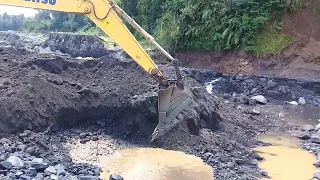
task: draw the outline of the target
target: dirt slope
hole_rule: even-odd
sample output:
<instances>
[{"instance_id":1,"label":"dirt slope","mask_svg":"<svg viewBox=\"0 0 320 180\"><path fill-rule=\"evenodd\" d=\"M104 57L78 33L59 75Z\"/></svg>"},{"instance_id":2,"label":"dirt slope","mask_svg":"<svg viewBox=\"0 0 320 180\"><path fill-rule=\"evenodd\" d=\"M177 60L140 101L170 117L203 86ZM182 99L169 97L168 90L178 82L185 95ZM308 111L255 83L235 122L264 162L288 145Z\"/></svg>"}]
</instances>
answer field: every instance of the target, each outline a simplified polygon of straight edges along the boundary
<instances>
[{"instance_id":1,"label":"dirt slope","mask_svg":"<svg viewBox=\"0 0 320 180\"><path fill-rule=\"evenodd\" d=\"M320 78L320 45L320 18L319 14L320 10L320 4L317 0L307 1L300 0L308 4L307 6L295 12L286 14L283 20L283 31L285 35L294 39L294 42L278 56L262 57L256 57L251 54L240 52L213 52L215 51L201 52L197 51L181 52L177 53L176 57L186 65L198 68L202 68L216 70L226 73L239 73L261 75L272 75L310 80L316 80Z\"/></svg>"}]
</instances>

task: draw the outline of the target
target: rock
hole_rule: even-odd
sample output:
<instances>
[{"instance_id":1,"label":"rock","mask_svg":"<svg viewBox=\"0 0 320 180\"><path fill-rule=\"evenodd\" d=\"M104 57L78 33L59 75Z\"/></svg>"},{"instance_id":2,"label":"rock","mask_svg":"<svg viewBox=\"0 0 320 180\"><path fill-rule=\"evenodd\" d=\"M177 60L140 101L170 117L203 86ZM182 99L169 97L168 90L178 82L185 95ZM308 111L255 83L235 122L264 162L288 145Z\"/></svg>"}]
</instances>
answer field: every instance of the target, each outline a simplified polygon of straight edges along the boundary
<instances>
[{"instance_id":1,"label":"rock","mask_svg":"<svg viewBox=\"0 0 320 180\"><path fill-rule=\"evenodd\" d=\"M56 169L52 166L47 167L44 171L45 172L51 174L56 174L57 173Z\"/></svg>"},{"instance_id":2,"label":"rock","mask_svg":"<svg viewBox=\"0 0 320 180\"><path fill-rule=\"evenodd\" d=\"M24 163L25 164L19 157L15 156L11 156L5 161L9 162L15 167L21 168L24 167Z\"/></svg>"},{"instance_id":3,"label":"rock","mask_svg":"<svg viewBox=\"0 0 320 180\"><path fill-rule=\"evenodd\" d=\"M26 149L26 153L30 153L28 154L33 155L35 151L35 148L33 147L29 147Z\"/></svg>"},{"instance_id":4,"label":"rock","mask_svg":"<svg viewBox=\"0 0 320 180\"><path fill-rule=\"evenodd\" d=\"M320 161L318 161L313 164L313 165L318 168L320 168Z\"/></svg>"},{"instance_id":5,"label":"rock","mask_svg":"<svg viewBox=\"0 0 320 180\"><path fill-rule=\"evenodd\" d=\"M41 163L33 162L31 165L31 167L35 168L37 171L43 171L50 166L46 163Z\"/></svg>"},{"instance_id":6,"label":"rock","mask_svg":"<svg viewBox=\"0 0 320 180\"><path fill-rule=\"evenodd\" d=\"M28 176L24 174L20 176L20 180L31 180L31 177Z\"/></svg>"},{"instance_id":7,"label":"rock","mask_svg":"<svg viewBox=\"0 0 320 180\"><path fill-rule=\"evenodd\" d=\"M285 86L279 86L279 87L278 91L282 93L282 94L286 94L288 92L288 88Z\"/></svg>"},{"instance_id":8,"label":"rock","mask_svg":"<svg viewBox=\"0 0 320 180\"><path fill-rule=\"evenodd\" d=\"M3 161L0 163L0 168L3 169L8 169L8 170L12 169L13 166L11 162Z\"/></svg>"},{"instance_id":9,"label":"rock","mask_svg":"<svg viewBox=\"0 0 320 180\"><path fill-rule=\"evenodd\" d=\"M123 180L125 179L121 176L117 174L111 174L109 178L109 180Z\"/></svg>"},{"instance_id":10,"label":"rock","mask_svg":"<svg viewBox=\"0 0 320 180\"><path fill-rule=\"evenodd\" d=\"M261 113L261 111L259 109L255 108L253 108L251 114L256 115L260 115Z\"/></svg>"},{"instance_id":11,"label":"rock","mask_svg":"<svg viewBox=\"0 0 320 180\"><path fill-rule=\"evenodd\" d=\"M300 139L307 140L311 138L310 135L311 134L307 131L303 131L305 132L301 132L298 136Z\"/></svg>"},{"instance_id":12,"label":"rock","mask_svg":"<svg viewBox=\"0 0 320 180\"><path fill-rule=\"evenodd\" d=\"M57 175L53 174L51 174L50 177L52 180L58 180L59 178Z\"/></svg>"},{"instance_id":13,"label":"rock","mask_svg":"<svg viewBox=\"0 0 320 180\"><path fill-rule=\"evenodd\" d=\"M307 124L308 125L304 125L302 128L303 131L310 131L314 130L314 126Z\"/></svg>"},{"instance_id":14,"label":"rock","mask_svg":"<svg viewBox=\"0 0 320 180\"><path fill-rule=\"evenodd\" d=\"M300 97L298 100L298 104L303 105L307 104L306 103L306 101L304 97Z\"/></svg>"},{"instance_id":15,"label":"rock","mask_svg":"<svg viewBox=\"0 0 320 180\"><path fill-rule=\"evenodd\" d=\"M37 170L35 168L31 167L29 169L28 167L27 175L32 176L36 176L37 172Z\"/></svg>"},{"instance_id":16,"label":"rock","mask_svg":"<svg viewBox=\"0 0 320 180\"><path fill-rule=\"evenodd\" d=\"M313 178L315 178L319 180L320 180L320 172L316 172L316 174L315 172Z\"/></svg>"},{"instance_id":17,"label":"rock","mask_svg":"<svg viewBox=\"0 0 320 180\"><path fill-rule=\"evenodd\" d=\"M250 94L255 94L258 90L258 88L253 88L250 92Z\"/></svg>"},{"instance_id":18,"label":"rock","mask_svg":"<svg viewBox=\"0 0 320 180\"><path fill-rule=\"evenodd\" d=\"M19 171L15 173L15 177L17 178L21 178L19 177L22 176L24 173L21 171Z\"/></svg>"},{"instance_id":19,"label":"rock","mask_svg":"<svg viewBox=\"0 0 320 180\"><path fill-rule=\"evenodd\" d=\"M236 76L236 80L243 80L244 78L245 77L241 74L240 74Z\"/></svg>"},{"instance_id":20,"label":"rock","mask_svg":"<svg viewBox=\"0 0 320 180\"><path fill-rule=\"evenodd\" d=\"M261 175L266 176L264 177L268 177L268 172L266 171L261 171Z\"/></svg>"},{"instance_id":21,"label":"rock","mask_svg":"<svg viewBox=\"0 0 320 180\"><path fill-rule=\"evenodd\" d=\"M315 126L315 131L319 131L320 129L320 123Z\"/></svg>"},{"instance_id":22,"label":"rock","mask_svg":"<svg viewBox=\"0 0 320 180\"><path fill-rule=\"evenodd\" d=\"M249 100L249 105L254 105L252 106L256 105L256 100L252 99Z\"/></svg>"},{"instance_id":23,"label":"rock","mask_svg":"<svg viewBox=\"0 0 320 180\"><path fill-rule=\"evenodd\" d=\"M225 167L232 168L234 167L234 163L232 162L228 162L226 165L227 166Z\"/></svg>"},{"instance_id":24,"label":"rock","mask_svg":"<svg viewBox=\"0 0 320 180\"><path fill-rule=\"evenodd\" d=\"M273 88L277 86L279 84L273 81L274 80L270 80L267 82L267 86L271 88Z\"/></svg>"},{"instance_id":25,"label":"rock","mask_svg":"<svg viewBox=\"0 0 320 180\"><path fill-rule=\"evenodd\" d=\"M9 139L5 138L1 138L0 141L2 143L6 143L10 144L11 142Z\"/></svg>"},{"instance_id":26,"label":"rock","mask_svg":"<svg viewBox=\"0 0 320 180\"><path fill-rule=\"evenodd\" d=\"M32 163L43 163L44 162L43 158L34 158L32 161Z\"/></svg>"},{"instance_id":27,"label":"rock","mask_svg":"<svg viewBox=\"0 0 320 180\"><path fill-rule=\"evenodd\" d=\"M297 106L299 104L295 101L291 101L287 103L294 106Z\"/></svg>"},{"instance_id":28,"label":"rock","mask_svg":"<svg viewBox=\"0 0 320 180\"><path fill-rule=\"evenodd\" d=\"M232 95L228 93L224 93L223 96L224 99L229 99L233 96Z\"/></svg>"},{"instance_id":29,"label":"rock","mask_svg":"<svg viewBox=\"0 0 320 180\"><path fill-rule=\"evenodd\" d=\"M25 151L25 152L31 154L29 155L33 155L35 151L35 148L33 147L28 147Z\"/></svg>"},{"instance_id":30,"label":"rock","mask_svg":"<svg viewBox=\"0 0 320 180\"><path fill-rule=\"evenodd\" d=\"M78 179L81 180L99 180L99 178L95 176L79 176Z\"/></svg>"},{"instance_id":31,"label":"rock","mask_svg":"<svg viewBox=\"0 0 320 180\"><path fill-rule=\"evenodd\" d=\"M59 164L55 166L56 172L57 170L57 175L60 175L65 176L66 174L65 167L61 164Z\"/></svg>"},{"instance_id":32,"label":"rock","mask_svg":"<svg viewBox=\"0 0 320 180\"><path fill-rule=\"evenodd\" d=\"M240 94L240 103L244 104L248 104L249 102L249 97L248 96L244 94Z\"/></svg>"},{"instance_id":33,"label":"rock","mask_svg":"<svg viewBox=\"0 0 320 180\"><path fill-rule=\"evenodd\" d=\"M256 101L257 102L264 104L268 103L267 102L267 101L265 97L261 95L259 95L251 97L251 99Z\"/></svg>"},{"instance_id":34,"label":"rock","mask_svg":"<svg viewBox=\"0 0 320 180\"><path fill-rule=\"evenodd\" d=\"M311 142L320 144L320 133L315 133L317 134L312 134L311 137Z\"/></svg>"}]
</instances>

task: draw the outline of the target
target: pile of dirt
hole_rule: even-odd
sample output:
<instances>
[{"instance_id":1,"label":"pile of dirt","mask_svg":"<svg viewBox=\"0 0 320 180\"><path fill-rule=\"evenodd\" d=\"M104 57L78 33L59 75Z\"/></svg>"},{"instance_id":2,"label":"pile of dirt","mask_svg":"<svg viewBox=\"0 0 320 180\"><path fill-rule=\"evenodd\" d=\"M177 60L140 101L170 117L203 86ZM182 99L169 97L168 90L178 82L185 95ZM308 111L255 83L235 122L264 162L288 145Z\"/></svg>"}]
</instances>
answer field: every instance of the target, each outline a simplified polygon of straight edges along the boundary
<instances>
[{"instance_id":1,"label":"pile of dirt","mask_svg":"<svg viewBox=\"0 0 320 180\"><path fill-rule=\"evenodd\" d=\"M105 48L103 40L101 40L98 36L94 35L78 35L80 34L75 35L70 33L50 33L48 39L43 43L42 48L46 48L49 47L51 51L55 52L57 50L63 53L69 54L73 57L93 57L95 58L104 56L109 54L111 50L108 50Z\"/></svg>"}]
</instances>

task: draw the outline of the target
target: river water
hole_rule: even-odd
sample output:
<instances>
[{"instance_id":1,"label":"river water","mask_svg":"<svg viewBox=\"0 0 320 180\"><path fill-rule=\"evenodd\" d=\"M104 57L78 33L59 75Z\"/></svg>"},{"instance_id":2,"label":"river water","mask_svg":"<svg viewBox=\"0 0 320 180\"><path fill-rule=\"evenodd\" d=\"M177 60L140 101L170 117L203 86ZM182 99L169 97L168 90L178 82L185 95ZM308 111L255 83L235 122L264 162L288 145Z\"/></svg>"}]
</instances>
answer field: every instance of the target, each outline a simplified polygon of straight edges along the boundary
<instances>
[{"instance_id":1,"label":"river water","mask_svg":"<svg viewBox=\"0 0 320 180\"><path fill-rule=\"evenodd\" d=\"M102 179L109 179L110 173L117 173L124 177L125 180L194 180L213 180L213 172L212 168L204 163L200 158L180 152L161 149L155 148L137 148L135 149L129 149L118 151L111 156L101 158L101 162L104 162L101 165L104 171L101 176Z\"/></svg>"}]
</instances>

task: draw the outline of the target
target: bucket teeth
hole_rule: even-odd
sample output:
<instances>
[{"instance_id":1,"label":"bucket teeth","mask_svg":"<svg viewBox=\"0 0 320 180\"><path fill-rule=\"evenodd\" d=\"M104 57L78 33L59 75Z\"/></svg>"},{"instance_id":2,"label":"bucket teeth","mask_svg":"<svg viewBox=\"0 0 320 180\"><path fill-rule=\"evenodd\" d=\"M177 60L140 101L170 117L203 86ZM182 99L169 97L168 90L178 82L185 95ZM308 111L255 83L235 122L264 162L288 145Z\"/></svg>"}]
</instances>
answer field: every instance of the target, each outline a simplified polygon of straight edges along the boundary
<instances>
[{"instance_id":1,"label":"bucket teeth","mask_svg":"<svg viewBox=\"0 0 320 180\"><path fill-rule=\"evenodd\" d=\"M158 117L159 121L158 124L154 130L152 137L151 142L163 135L169 131L179 123L181 121L176 117L192 102L192 98L191 95L184 91L179 90L176 86L171 86L166 89L160 90L159 89L158 96Z\"/></svg>"}]
</instances>

